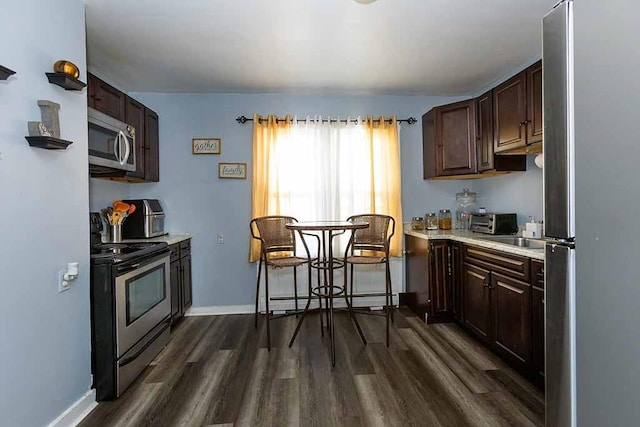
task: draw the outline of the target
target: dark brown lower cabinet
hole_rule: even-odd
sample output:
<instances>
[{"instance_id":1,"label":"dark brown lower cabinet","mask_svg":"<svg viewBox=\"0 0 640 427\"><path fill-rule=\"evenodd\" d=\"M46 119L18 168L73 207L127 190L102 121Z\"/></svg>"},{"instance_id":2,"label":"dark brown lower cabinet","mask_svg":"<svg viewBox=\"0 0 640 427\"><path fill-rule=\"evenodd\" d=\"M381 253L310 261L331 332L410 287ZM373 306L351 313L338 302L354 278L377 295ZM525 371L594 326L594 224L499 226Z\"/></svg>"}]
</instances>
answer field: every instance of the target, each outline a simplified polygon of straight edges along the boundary
<instances>
[{"instance_id":1,"label":"dark brown lower cabinet","mask_svg":"<svg viewBox=\"0 0 640 427\"><path fill-rule=\"evenodd\" d=\"M462 271L463 266L462 261L462 243L458 242L450 242L451 264L451 282L452 304L452 313L455 320L463 321L462 291L463 275Z\"/></svg>"},{"instance_id":2,"label":"dark brown lower cabinet","mask_svg":"<svg viewBox=\"0 0 640 427\"><path fill-rule=\"evenodd\" d=\"M452 320L451 276L451 256L449 242L446 240L435 240L430 241L428 302L427 323L432 323L448 321Z\"/></svg>"},{"instance_id":3,"label":"dark brown lower cabinet","mask_svg":"<svg viewBox=\"0 0 640 427\"><path fill-rule=\"evenodd\" d=\"M494 331L493 342L497 350L506 357L512 359L513 363L520 364L524 367L531 362L532 333L531 302L531 284L495 273L491 273L491 289L493 301L493 319Z\"/></svg>"},{"instance_id":4,"label":"dark brown lower cabinet","mask_svg":"<svg viewBox=\"0 0 640 427\"><path fill-rule=\"evenodd\" d=\"M494 352L540 387L544 387L544 262L495 250L448 240L431 240L405 235L406 259L406 292L400 300L428 323L455 321Z\"/></svg>"},{"instance_id":5,"label":"dark brown lower cabinet","mask_svg":"<svg viewBox=\"0 0 640 427\"><path fill-rule=\"evenodd\" d=\"M171 262L170 269L170 278L171 300L171 312L172 320L175 321L179 319L182 315L181 311L180 296L180 283L181 279L180 266L180 260L178 260Z\"/></svg>"},{"instance_id":6,"label":"dark brown lower cabinet","mask_svg":"<svg viewBox=\"0 0 640 427\"><path fill-rule=\"evenodd\" d=\"M544 282L544 263L541 261L533 260L531 265L532 271L532 293L531 300L532 322L532 364L534 372L534 381L540 385L544 385L545 359L545 325Z\"/></svg>"},{"instance_id":7,"label":"dark brown lower cabinet","mask_svg":"<svg viewBox=\"0 0 640 427\"><path fill-rule=\"evenodd\" d=\"M428 240L406 235L405 239L406 255L406 293L403 299L405 304L420 317L431 323L453 321L452 306L451 277L451 254L448 240Z\"/></svg>"},{"instance_id":8,"label":"dark brown lower cabinet","mask_svg":"<svg viewBox=\"0 0 640 427\"><path fill-rule=\"evenodd\" d=\"M182 300L182 307L184 311L192 305L192 290L191 267L191 255L189 254L181 258L180 262L181 268Z\"/></svg>"},{"instance_id":9,"label":"dark brown lower cabinet","mask_svg":"<svg viewBox=\"0 0 640 427\"><path fill-rule=\"evenodd\" d=\"M190 247L190 240L171 245L170 285L171 293L171 306L172 324L181 319L186 311L192 304L191 258Z\"/></svg>"},{"instance_id":10,"label":"dark brown lower cabinet","mask_svg":"<svg viewBox=\"0 0 640 427\"><path fill-rule=\"evenodd\" d=\"M463 267L463 308L464 324L483 341L487 343L491 342L492 336L492 302L490 284L490 271L465 263Z\"/></svg>"},{"instance_id":11,"label":"dark brown lower cabinet","mask_svg":"<svg viewBox=\"0 0 640 427\"><path fill-rule=\"evenodd\" d=\"M470 245L463 245L463 271L462 282L463 320L460 324L469 332L488 345L494 352L540 387L544 387L544 262L493 250Z\"/></svg>"}]
</instances>

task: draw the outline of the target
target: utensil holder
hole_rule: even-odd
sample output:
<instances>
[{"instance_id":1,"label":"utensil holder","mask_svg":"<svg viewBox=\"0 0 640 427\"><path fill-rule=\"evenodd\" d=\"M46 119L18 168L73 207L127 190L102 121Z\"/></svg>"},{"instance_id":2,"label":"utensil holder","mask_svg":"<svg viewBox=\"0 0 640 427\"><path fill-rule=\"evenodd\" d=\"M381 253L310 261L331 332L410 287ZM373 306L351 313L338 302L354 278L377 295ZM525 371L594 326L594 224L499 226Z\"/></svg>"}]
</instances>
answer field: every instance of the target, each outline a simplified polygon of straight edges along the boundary
<instances>
[{"instance_id":1,"label":"utensil holder","mask_svg":"<svg viewBox=\"0 0 640 427\"><path fill-rule=\"evenodd\" d=\"M122 228L120 224L110 225L110 241L113 243L120 243L122 240Z\"/></svg>"}]
</instances>

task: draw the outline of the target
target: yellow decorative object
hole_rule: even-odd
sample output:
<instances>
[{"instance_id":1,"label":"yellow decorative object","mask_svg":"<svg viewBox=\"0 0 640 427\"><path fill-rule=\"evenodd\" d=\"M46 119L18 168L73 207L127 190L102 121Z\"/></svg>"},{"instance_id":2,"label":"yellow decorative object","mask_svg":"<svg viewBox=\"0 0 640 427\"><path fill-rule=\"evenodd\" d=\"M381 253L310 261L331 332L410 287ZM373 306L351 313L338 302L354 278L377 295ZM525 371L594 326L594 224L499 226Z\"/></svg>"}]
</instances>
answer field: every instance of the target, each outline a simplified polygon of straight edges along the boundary
<instances>
[{"instance_id":1,"label":"yellow decorative object","mask_svg":"<svg viewBox=\"0 0 640 427\"><path fill-rule=\"evenodd\" d=\"M70 61L64 60L59 60L55 62L53 68L54 72L64 73L73 77L74 78L78 78L80 73L78 67Z\"/></svg>"}]
</instances>

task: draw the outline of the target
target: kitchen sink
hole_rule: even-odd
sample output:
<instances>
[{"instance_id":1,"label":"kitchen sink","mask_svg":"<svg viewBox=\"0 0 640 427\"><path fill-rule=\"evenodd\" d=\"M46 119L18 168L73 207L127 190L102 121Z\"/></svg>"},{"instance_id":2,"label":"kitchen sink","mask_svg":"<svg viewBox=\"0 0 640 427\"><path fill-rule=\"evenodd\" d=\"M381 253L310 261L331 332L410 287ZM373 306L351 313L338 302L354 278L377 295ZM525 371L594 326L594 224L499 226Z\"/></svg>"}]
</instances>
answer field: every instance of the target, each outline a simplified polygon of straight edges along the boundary
<instances>
[{"instance_id":1,"label":"kitchen sink","mask_svg":"<svg viewBox=\"0 0 640 427\"><path fill-rule=\"evenodd\" d=\"M493 241L506 244L533 249L544 249L545 245L545 241L544 240L528 238L512 236L482 236L484 237L479 237L480 239Z\"/></svg>"}]
</instances>

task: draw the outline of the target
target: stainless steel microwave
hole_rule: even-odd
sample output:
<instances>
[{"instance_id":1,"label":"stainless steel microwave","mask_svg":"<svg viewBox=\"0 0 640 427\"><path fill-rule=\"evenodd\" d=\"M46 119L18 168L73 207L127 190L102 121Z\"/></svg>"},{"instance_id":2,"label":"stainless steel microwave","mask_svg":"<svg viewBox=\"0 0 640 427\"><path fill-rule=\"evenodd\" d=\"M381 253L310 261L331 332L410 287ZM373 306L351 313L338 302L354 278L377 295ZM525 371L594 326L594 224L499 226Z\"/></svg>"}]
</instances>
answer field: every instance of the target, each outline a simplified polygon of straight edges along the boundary
<instances>
[{"instance_id":1,"label":"stainless steel microwave","mask_svg":"<svg viewBox=\"0 0 640 427\"><path fill-rule=\"evenodd\" d=\"M134 171L136 170L135 148L135 128L92 108L88 108L88 140L89 162L90 168L95 169Z\"/></svg>"}]
</instances>

